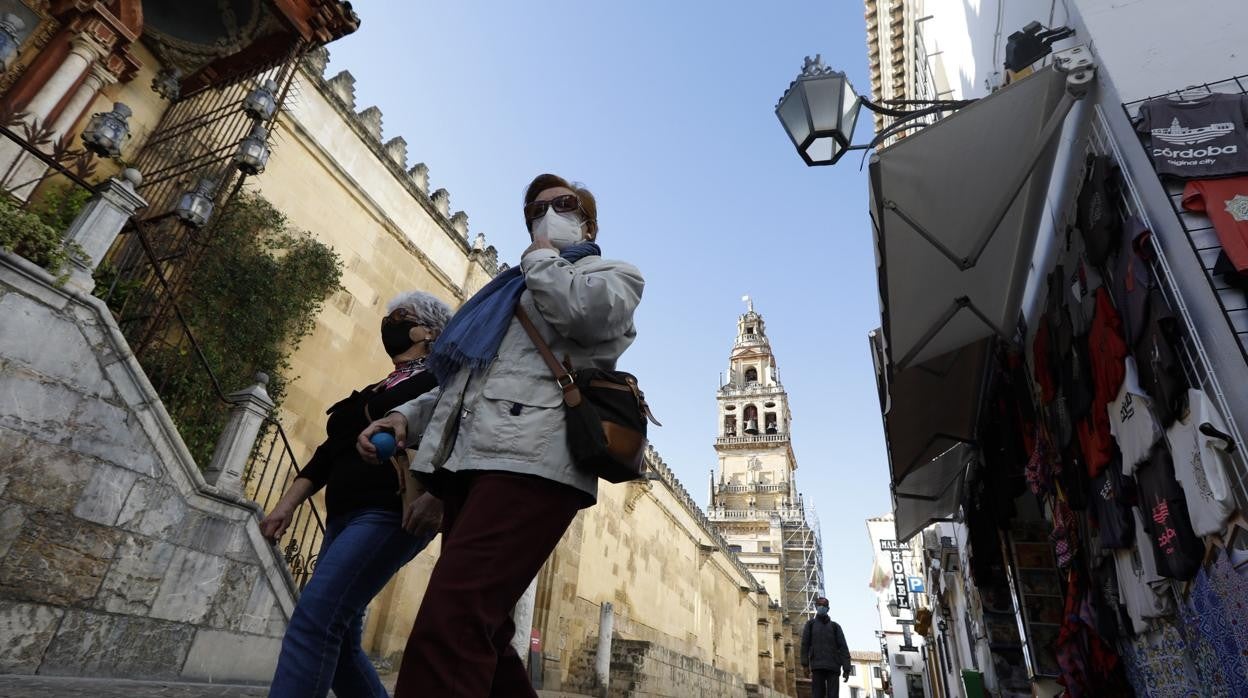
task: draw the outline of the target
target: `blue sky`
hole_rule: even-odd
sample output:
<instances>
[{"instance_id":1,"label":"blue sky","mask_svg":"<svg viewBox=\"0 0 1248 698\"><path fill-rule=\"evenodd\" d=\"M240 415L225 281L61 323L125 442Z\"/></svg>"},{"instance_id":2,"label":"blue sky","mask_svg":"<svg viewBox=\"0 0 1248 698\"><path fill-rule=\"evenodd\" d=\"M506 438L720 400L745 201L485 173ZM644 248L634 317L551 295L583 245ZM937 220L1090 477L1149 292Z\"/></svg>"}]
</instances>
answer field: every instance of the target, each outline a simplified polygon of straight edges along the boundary
<instances>
[{"instance_id":1,"label":"blue sky","mask_svg":"<svg viewBox=\"0 0 1248 698\"><path fill-rule=\"evenodd\" d=\"M535 174L549 170L586 183L598 196L604 255L634 262L648 279L638 319L639 338L620 366L637 374L664 428L652 430L653 443L704 508L716 429L715 389L727 362L744 293L752 296L765 319L793 410L799 486L821 518L828 597L855 650L876 648L874 596L867 588L872 558L864 520L889 510L886 457L866 333L879 323L865 175L852 155L832 168L807 168L796 155L773 112L776 101L801 68L803 55L821 53L828 64L847 71L858 90L868 89L862 3L852 0L746 2L735 0L600 2L414 2L393 0L356 4L363 23L359 32L331 45L330 75L345 67L357 77L357 109L377 104L384 112L384 138L404 136L411 161L429 164L432 187L449 189L452 209L467 211L473 233L485 232L504 260L514 264L528 242L521 215L522 189ZM869 139L869 125L862 126L857 140Z\"/></svg>"}]
</instances>

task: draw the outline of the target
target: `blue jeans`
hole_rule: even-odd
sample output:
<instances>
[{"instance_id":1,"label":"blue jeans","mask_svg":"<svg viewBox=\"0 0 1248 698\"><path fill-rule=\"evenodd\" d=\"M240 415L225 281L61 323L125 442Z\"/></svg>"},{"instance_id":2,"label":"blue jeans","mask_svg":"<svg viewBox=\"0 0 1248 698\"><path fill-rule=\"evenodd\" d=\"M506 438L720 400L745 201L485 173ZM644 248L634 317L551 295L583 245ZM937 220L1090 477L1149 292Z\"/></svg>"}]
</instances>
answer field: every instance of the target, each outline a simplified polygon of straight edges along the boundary
<instances>
[{"instance_id":1,"label":"blue jeans","mask_svg":"<svg viewBox=\"0 0 1248 698\"><path fill-rule=\"evenodd\" d=\"M436 532L414 536L402 530L400 513L384 510L365 510L339 516L328 522L319 556L312 576L300 595L285 635L269 698L325 698L331 687L339 698L368 698L388 696L361 645L364 612L368 604L400 568L412 559L431 541Z\"/></svg>"}]
</instances>

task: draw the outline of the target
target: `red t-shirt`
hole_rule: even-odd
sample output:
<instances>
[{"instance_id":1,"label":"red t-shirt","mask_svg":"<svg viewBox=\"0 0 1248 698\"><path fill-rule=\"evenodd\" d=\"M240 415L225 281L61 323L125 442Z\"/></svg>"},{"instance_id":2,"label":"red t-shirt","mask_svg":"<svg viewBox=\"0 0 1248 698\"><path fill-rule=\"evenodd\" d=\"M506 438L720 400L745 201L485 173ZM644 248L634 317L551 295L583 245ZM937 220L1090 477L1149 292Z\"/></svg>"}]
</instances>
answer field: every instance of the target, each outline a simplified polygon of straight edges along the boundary
<instances>
[{"instance_id":1,"label":"red t-shirt","mask_svg":"<svg viewBox=\"0 0 1248 698\"><path fill-rule=\"evenodd\" d=\"M1184 208L1190 211L1203 212L1210 218L1227 256L1238 271L1242 273L1248 272L1248 175L1234 178L1189 181L1186 186L1182 200Z\"/></svg>"},{"instance_id":2,"label":"red t-shirt","mask_svg":"<svg viewBox=\"0 0 1248 698\"><path fill-rule=\"evenodd\" d=\"M1094 400L1090 415L1078 424L1078 436L1090 477L1096 478L1112 458L1114 444L1106 408L1116 397L1125 375L1125 358L1128 351L1122 336L1121 319L1114 307L1107 289L1103 286L1097 290L1095 315L1088 335L1088 342L1094 389Z\"/></svg>"}]
</instances>

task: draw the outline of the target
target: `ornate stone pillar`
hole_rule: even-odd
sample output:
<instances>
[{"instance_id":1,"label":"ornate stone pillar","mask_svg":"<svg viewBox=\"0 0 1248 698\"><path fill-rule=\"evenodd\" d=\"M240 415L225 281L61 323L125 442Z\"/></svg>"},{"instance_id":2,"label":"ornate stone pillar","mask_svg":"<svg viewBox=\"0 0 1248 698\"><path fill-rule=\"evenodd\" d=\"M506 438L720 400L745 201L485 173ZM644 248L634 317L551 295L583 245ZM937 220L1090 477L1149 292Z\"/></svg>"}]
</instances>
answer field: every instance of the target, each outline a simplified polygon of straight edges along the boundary
<instances>
[{"instance_id":1,"label":"ornate stone pillar","mask_svg":"<svg viewBox=\"0 0 1248 698\"><path fill-rule=\"evenodd\" d=\"M71 40L69 54L65 57L61 64L43 85L26 106L24 110L31 118L42 122L79 81L92 65L107 53L107 49L89 35L80 34Z\"/></svg>"},{"instance_id":2,"label":"ornate stone pillar","mask_svg":"<svg viewBox=\"0 0 1248 698\"><path fill-rule=\"evenodd\" d=\"M99 72L108 75L106 71L91 70L108 51L89 35L80 34L72 40L70 50L60 65L24 108L25 120L41 127L47 126L45 120L75 86L79 86L57 123L62 123L73 104L78 103L73 119L86 108L94 94L80 97L85 89L98 90L105 83ZM13 141L3 138L0 143L0 185L22 200L31 194L35 182L47 168ZM41 149L50 151L49 145L41 145ZM56 139L62 131L57 131L51 138Z\"/></svg>"},{"instance_id":3,"label":"ornate stone pillar","mask_svg":"<svg viewBox=\"0 0 1248 698\"><path fill-rule=\"evenodd\" d=\"M102 88L114 82L118 79L101 64L95 63L89 67L87 74L64 107L53 125L54 139L59 138L70 131L92 104Z\"/></svg>"},{"instance_id":4,"label":"ornate stone pillar","mask_svg":"<svg viewBox=\"0 0 1248 698\"><path fill-rule=\"evenodd\" d=\"M97 187L95 195L86 204L65 233L66 241L76 243L82 251L71 256L70 273L66 285L85 294L90 293L94 287L93 272L131 216L138 210L146 206L147 202L135 192L142 180L140 173L132 168L128 168L118 177L111 178Z\"/></svg>"},{"instance_id":5,"label":"ornate stone pillar","mask_svg":"<svg viewBox=\"0 0 1248 698\"><path fill-rule=\"evenodd\" d=\"M227 399L233 406L228 422L218 440L210 462L204 472L205 480L219 490L242 498L244 494L242 476L264 421L270 414L275 404L265 388L269 379L265 373L256 373L256 383L245 389L228 395Z\"/></svg>"}]
</instances>

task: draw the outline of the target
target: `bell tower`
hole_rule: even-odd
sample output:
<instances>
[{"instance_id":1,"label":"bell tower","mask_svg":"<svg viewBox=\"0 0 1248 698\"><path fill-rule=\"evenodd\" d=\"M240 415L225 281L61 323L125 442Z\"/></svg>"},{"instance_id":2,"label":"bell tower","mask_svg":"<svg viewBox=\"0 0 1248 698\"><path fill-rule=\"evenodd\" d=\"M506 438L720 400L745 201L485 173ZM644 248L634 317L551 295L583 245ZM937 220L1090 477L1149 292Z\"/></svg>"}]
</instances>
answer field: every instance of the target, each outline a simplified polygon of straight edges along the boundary
<instances>
[{"instance_id":1,"label":"bell tower","mask_svg":"<svg viewBox=\"0 0 1248 698\"><path fill-rule=\"evenodd\" d=\"M715 446L719 466L711 473L709 517L741 561L767 589L772 599L778 602L793 633L798 633L813 612L813 600L823 593L821 542L815 513L796 488L797 463L791 443L792 416L787 392L780 377L764 319L747 295L745 312L738 317L736 338L730 353L728 372L717 393L718 419ZM786 655L795 650L801 639L790 635L784 638Z\"/></svg>"}]
</instances>

